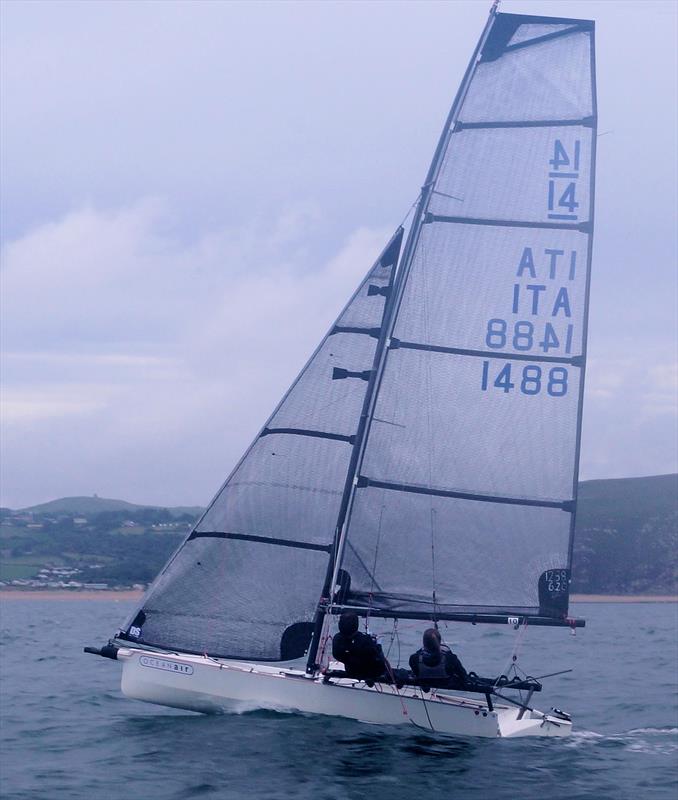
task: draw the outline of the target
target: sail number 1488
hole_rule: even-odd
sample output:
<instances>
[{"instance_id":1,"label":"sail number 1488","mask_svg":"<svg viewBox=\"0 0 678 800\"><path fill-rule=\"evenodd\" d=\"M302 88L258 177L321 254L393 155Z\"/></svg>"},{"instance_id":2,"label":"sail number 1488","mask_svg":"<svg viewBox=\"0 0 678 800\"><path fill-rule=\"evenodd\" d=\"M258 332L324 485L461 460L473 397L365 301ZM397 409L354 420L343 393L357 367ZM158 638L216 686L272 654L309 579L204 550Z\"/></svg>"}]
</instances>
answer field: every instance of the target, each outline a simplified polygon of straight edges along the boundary
<instances>
[{"instance_id":1,"label":"sail number 1488","mask_svg":"<svg viewBox=\"0 0 678 800\"><path fill-rule=\"evenodd\" d=\"M508 393L515 389L526 395L538 395L544 392L553 397L562 397L566 395L568 390L568 370L563 367L553 367L549 369L543 369L537 365L527 365L522 368L511 363L499 363L495 371L489 360L483 360L482 365L481 390L486 391L492 388Z\"/></svg>"}]
</instances>

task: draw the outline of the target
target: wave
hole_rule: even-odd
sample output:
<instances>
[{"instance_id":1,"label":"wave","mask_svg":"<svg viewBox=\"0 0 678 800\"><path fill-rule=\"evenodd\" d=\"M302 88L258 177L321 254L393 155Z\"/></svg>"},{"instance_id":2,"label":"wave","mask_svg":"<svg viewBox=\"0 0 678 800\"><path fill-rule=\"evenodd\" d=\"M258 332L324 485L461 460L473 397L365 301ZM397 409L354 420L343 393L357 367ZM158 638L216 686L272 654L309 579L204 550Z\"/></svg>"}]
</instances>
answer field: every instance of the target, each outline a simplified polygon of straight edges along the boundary
<instances>
[{"instance_id":1,"label":"wave","mask_svg":"<svg viewBox=\"0 0 678 800\"><path fill-rule=\"evenodd\" d=\"M574 731L566 742L566 746L575 748L592 747L607 747L620 748L632 752L638 752L659 755L674 755L678 750L678 728L668 726L664 727L648 727L631 729L620 733L604 734L593 731Z\"/></svg>"},{"instance_id":2,"label":"wave","mask_svg":"<svg viewBox=\"0 0 678 800\"><path fill-rule=\"evenodd\" d=\"M629 735L644 734L659 734L678 735L678 727L668 727L654 728L650 727L648 728L642 728L632 729L627 732Z\"/></svg>"}]
</instances>

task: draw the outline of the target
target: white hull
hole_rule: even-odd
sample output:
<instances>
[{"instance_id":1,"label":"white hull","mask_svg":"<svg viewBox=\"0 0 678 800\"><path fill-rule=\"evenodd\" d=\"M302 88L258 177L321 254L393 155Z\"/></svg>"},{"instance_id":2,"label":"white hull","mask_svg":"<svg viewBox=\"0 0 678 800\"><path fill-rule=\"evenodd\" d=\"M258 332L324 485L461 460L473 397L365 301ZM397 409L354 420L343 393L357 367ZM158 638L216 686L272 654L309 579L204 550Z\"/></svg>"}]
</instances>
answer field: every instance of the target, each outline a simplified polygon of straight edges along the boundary
<instances>
[{"instance_id":1,"label":"white hull","mask_svg":"<svg viewBox=\"0 0 678 800\"><path fill-rule=\"evenodd\" d=\"M520 708L509 705L495 705L491 712L484 701L437 691L426 694L413 686L400 689L379 683L372 689L361 682L345 679L329 684L295 669L260 664L217 660L200 656L156 653L133 648L120 648L117 657L123 664L121 689L130 698L207 714L258 708L339 716L374 724L409 725L435 733L483 737L566 736L571 732L571 722L535 711L526 711L520 719Z\"/></svg>"}]
</instances>

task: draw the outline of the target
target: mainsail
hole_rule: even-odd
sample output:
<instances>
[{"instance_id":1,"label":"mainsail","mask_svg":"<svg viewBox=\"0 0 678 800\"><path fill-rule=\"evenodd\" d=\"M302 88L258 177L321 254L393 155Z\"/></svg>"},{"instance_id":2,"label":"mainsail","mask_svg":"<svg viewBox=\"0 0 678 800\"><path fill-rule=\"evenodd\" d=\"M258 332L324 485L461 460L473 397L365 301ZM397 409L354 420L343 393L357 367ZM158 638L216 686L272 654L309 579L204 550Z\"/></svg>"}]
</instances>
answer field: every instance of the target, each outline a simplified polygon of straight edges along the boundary
<instances>
[{"instance_id":1,"label":"mainsail","mask_svg":"<svg viewBox=\"0 0 678 800\"><path fill-rule=\"evenodd\" d=\"M485 620L505 614L563 623L567 610L578 467L593 210L593 173L596 121L594 82L593 22L500 14L491 18L450 115L427 181L399 271L395 310L341 550L341 568L351 579L351 591L344 604L388 616Z\"/></svg>"},{"instance_id":2,"label":"mainsail","mask_svg":"<svg viewBox=\"0 0 678 800\"><path fill-rule=\"evenodd\" d=\"M275 660L299 657L307 647L323 581L331 566L335 534L357 432L373 368L387 301L404 232L399 229L203 516L198 525L152 585L141 606L126 623L120 637L149 646L235 658Z\"/></svg>"}]
</instances>

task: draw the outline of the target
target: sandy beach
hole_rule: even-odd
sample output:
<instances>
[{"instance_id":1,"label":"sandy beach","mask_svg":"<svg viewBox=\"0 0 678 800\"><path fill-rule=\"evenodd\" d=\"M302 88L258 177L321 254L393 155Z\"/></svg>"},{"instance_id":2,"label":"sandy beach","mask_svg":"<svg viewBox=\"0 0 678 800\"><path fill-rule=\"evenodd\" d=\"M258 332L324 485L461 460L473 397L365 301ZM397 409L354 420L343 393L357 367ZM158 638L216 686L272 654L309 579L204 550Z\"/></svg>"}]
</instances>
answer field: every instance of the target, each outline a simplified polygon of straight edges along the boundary
<instances>
[{"instance_id":1,"label":"sandy beach","mask_svg":"<svg viewBox=\"0 0 678 800\"><path fill-rule=\"evenodd\" d=\"M11 600L54 600L58 601L65 600L118 600L129 601L138 600L143 596L143 592L139 590L58 590L51 589L47 590L24 590L11 588L0 590L0 601Z\"/></svg>"},{"instance_id":2,"label":"sandy beach","mask_svg":"<svg viewBox=\"0 0 678 800\"><path fill-rule=\"evenodd\" d=\"M584 602L589 603L664 603L678 602L678 595L588 595L574 594L570 596L570 603Z\"/></svg>"},{"instance_id":3,"label":"sandy beach","mask_svg":"<svg viewBox=\"0 0 678 800\"><path fill-rule=\"evenodd\" d=\"M10 588L12 589L0 589L0 600L53 600L57 601L66 600L116 600L131 601L138 600L143 596L143 592L139 590L40 590L33 589L25 590ZM589 595L573 594L569 600L573 603L664 603L678 602L678 595Z\"/></svg>"}]
</instances>

